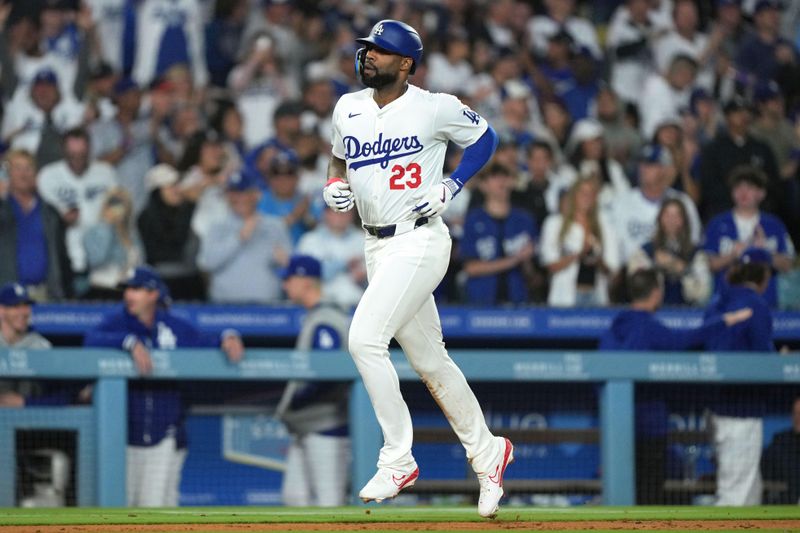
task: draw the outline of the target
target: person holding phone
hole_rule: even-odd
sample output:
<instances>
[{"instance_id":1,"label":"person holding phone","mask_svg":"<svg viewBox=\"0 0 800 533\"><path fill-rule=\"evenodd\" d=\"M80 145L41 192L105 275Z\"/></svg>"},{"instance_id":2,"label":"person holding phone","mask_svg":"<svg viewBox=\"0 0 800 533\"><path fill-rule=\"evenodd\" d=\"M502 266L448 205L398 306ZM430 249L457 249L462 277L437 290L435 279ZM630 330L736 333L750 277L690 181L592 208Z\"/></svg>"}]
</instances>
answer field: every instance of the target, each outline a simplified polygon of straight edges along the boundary
<instances>
[{"instance_id":1,"label":"person holding phone","mask_svg":"<svg viewBox=\"0 0 800 533\"><path fill-rule=\"evenodd\" d=\"M121 187L114 187L108 191L101 212L101 220L88 228L84 236L84 240L89 268L89 277L90 289L84 297L88 299L111 299L115 300L119 298L118 285L125 280L130 270L143 262L143 249L133 223L133 208L130 194Z\"/></svg>"}]
</instances>

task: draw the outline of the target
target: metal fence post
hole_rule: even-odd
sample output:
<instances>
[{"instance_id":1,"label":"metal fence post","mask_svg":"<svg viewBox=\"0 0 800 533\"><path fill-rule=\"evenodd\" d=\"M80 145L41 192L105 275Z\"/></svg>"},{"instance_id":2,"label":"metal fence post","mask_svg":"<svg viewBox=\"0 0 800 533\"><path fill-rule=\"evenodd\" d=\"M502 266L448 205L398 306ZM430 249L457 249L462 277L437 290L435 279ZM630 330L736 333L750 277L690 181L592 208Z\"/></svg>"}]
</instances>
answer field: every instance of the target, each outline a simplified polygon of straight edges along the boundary
<instances>
[{"instance_id":1,"label":"metal fence post","mask_svg":"<svg viewBox=\"0 0 800 533\"><path fill-rule=\"evenodd\" d=\"M600 399L601 445L601 456L603 503L607 505L635 505L635 447L634 434L634 383L630 380L609 380L602 387Z\"/></svg>"},{"instance_id":2,"label":"metal fence post","mask_svg":"<svg viewBox=\"0 0 800 533\"><path fill-rule=\"evenodd\" d=\"M124 507L126 503L126 462L127 430L127 379L119 377L99 378L95 383L93 397L97 428L97 505L101 507Z\"/></svg>"}]
</instances>

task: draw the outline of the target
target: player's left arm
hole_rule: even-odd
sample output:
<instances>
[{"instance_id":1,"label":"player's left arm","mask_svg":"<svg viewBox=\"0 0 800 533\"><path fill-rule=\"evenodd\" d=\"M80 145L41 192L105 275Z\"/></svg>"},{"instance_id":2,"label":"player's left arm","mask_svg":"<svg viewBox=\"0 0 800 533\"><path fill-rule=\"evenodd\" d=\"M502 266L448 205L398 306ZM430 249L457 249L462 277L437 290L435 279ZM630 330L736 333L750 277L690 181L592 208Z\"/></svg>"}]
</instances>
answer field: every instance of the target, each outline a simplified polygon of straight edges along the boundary
<instances>
[{"instance_id":1,"label":"player's left arm","mask_svg":"<svg viewBox=\"0 0 800 533\"><path fill-rule=\"evenodd\" d=\"M449 177L442 181L452 181L458 187L455 191L448 185L454 197L461 190L466 182L471 178L490 160L496 149L498 144L498 136L495 130L491 126L487 124L487 129L479 139L465 149L459 164Z\"/></svg>"},{"instance_id":2,"label":"player's left arm","mask_svg":"<svg viewBox=\"0 0 800 533\"><path fill-rule=\"evenodd\" d=\"M490 160L496 149L498 142L498 135L488 123L485 132L472 144L466 147L459 164L449 177L443 179L441 187L434 187L430 194L420 200L415 206L413 210L421 216L430 217L441 214L446 208L449 203L462 189L467 181L472 177Z\"/></svg>"}]
</instances>

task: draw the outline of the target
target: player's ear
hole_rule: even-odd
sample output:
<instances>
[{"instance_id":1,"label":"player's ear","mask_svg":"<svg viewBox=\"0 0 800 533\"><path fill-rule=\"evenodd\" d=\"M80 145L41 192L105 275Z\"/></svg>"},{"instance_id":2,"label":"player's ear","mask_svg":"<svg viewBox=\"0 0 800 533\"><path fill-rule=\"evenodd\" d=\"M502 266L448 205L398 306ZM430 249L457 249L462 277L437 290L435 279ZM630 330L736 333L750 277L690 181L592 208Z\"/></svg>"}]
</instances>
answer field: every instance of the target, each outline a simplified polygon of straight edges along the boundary
<instances>
[{"instance_id":1,"label":"player's ear","mask_svg":"<svg viewBox=\"0 0 800 533\"><path fill-rule=\"evenodd\" d=\"M414 65L414 61L411 57L403 56L401 59L401 70L407 71L410 75L413 65Z\"/></svg>"}]
</instances>

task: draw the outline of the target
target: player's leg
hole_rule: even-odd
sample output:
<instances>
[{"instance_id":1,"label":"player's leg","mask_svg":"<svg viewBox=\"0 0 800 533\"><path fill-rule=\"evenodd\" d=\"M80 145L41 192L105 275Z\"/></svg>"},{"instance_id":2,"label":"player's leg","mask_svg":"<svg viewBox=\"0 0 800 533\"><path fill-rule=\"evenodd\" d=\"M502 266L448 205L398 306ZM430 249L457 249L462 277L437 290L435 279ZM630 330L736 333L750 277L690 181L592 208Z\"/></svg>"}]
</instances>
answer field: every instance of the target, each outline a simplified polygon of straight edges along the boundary
<instances>
[{"instance_id":1,"label":"player's leg","mask_svg":"<svg viewBox=\"0 0 800 533\"><path fill-rule=\"evenodd\" d=\"M366 252L369 284L355 311L349 332L349 348L364 382L384 434L385 442L380 454L378 467L407 468L415 463L411 454L412 432L410 415L401 394L396 372L389 359L388 345L395 333L414 316L444 275L449 257L450 243L449 236L424 226L406 234L385 239L367 239Z\"/></svg>"},{"instance_id":2,"label":"player's leg","mask_svg":"<svg viewBox=\"0 0 800 533\"><path fill-rule=\"evenodd\" d=\"M487 425L481 408L474 394L461 371L448 355L443 341L440 320L433 296L429 296L416 315L396 333L395 337L402 348L411 365L419 375L446 416L466 451L468 459L477 472L487 469L495 453L494 438Z\"/></svg>"},{"instance_id":3,"label":"player's leg","mask_svg":"<svg viewBox=\"0 0 800 533\"><path fill-rule=\"evenodd\" d=\"M416 478L416 464L411 453L413 431L410 414L400 392L399 380L389 357L388 345L395 333L414 316L444 275L448 262L451 243L447 231L442 222L438 220L408 233L386 239L367 239L366 254L369 284L354 314L349 333L349 350L363 380L384 436L384 445L380 451L378 463L379 472L361 493L365 499L380 500L395 496L398 490L413 483Z\"/></svg>"},{"instance_id":4,"label":"player's leg","mask_svg":"<svg viewBox=\"0 0 800 533\"><path fill-rule=\"evenodd\" d=\"M304 449L304 442L305 436L293 436L287 454L282 486L282 500L284 505L289 506L307 506L312 505L309 482L310 478L310 473L307 467L307 460L306 453Z\"/></svg>"},{"instance_id":5,"label":"player's leg","mask_svg":"<svg viewBox=\"0 0 800 533\"><path fill-rule=\"evenodd\" d=\"M479 499L479 513L485 517L493 517L496 513L503 494L503 480L505 469L513 460L513 447L508 439L493 436L487 425L478 401L461 371L448 355L443 341L440 320L433 296L429 295L426 301L415 316L394 335L402 347L411 365L420 376L441 408L465 448L470 462L477 475L481 489Z\"/></svg>"},{"instance_id":6,"label":"player's leg","mask_svg":"<svg viewBox=\"0 0 800 533\"><path fill-rule=\"evenodd\" d=\"M176 445L174 436L167 436L154 446L143 448L142 455L147 458L138 467L142 469L143 487L141 492L139 506L144 507L160 507L164 506L169 493L167 485L171 463L175 458Z\"/></svg>"},{"instance_id":7,"label":"player's leg","mask_svg":"<svg viewBox=\"0 0 800 533\"><path fill-rule=\"evenodd\" d=\"M126 498L128 507L140 507L141 493L143 489L143 473L144 469L140 466L144 464L146 448L137 446L126 446Z\"/></svg>"},{"instance_id":8,"label":"player's leg","mask_svg":"<svg viewBox=\"0 0 800 533\"><path fill-rule=\"evenodd\" d=\"M349 475L351 463L351 451L350 439L346 437L312 434L307 435L306 444L306 451L311 459L308 465L310 473L309 478L315 498L314 505L325 507L343 506L347 504L348 496Z\"/></svg>"},{"instance_id":9,"label":"player's leg","mask_svg":"<svg viewBox=\"0 0 800 533\"><path fill-rule=\"evenodd\" d=\"M187 448L173 450L172 458L168 464L167 471L167 476L165 488L166 492L164 502L164 506L169 507L177 507L179 504L180 490L180 486L182 475L182 469L186 459L187 453Z\"/></svg>"},{"instance_id":10,"label":"player's leg","mask_svg":"<svg viewBox=\"0 0 800 533\"><path fill-rule=\"evenodd\" d=\"M763 436L763 424L761 419L715 416L713 421L715 446L717 459L717 506L727 506L757 505L761 503L762 485L759 466Z\"/></svg>"}]
</instances>

